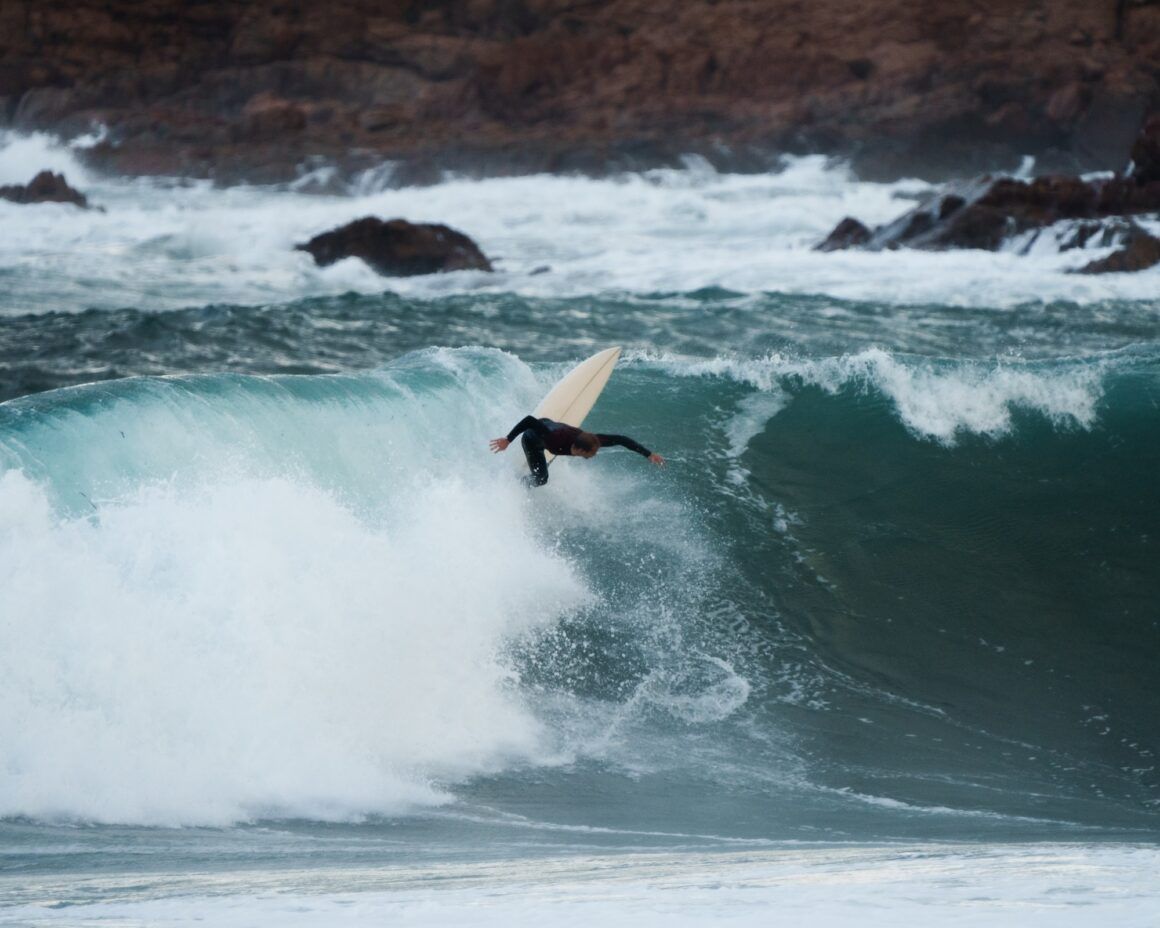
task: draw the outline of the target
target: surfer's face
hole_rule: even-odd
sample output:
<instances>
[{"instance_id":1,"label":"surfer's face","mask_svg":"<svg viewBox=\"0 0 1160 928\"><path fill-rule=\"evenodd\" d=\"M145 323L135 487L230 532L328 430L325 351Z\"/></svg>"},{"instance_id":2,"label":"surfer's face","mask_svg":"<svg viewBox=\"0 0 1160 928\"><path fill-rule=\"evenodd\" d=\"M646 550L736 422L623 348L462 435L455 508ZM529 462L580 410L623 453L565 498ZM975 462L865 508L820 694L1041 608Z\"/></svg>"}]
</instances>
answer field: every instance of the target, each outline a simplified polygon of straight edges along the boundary
<instances>
[{"instance_id":1,"label":"surfer's face","mask_svg":"<svg viewBox=\"0 0 1160 928\"><path fill-rule=\"evenodd\" d=\"M574 456L578 456L584 458L591 458L595 456L598 450L598 446L587 450L577 445L573 445L571 449L571 454Z\"/></svg>"}]
</instances>

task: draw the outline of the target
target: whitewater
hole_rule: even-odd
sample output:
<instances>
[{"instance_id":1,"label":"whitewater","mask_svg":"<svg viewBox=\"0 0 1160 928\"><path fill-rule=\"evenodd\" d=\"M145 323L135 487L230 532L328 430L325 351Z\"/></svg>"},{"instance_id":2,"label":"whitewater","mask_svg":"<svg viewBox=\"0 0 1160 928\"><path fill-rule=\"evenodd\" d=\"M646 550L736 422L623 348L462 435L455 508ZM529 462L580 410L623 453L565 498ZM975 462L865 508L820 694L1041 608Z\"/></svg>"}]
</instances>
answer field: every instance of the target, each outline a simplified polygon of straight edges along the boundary
<instances>
[{"instance_id":1,"label":"whitewater","mask_svg":"<svg viewBox=\"0 0 1160 928\"><path fill-rule=\"evenodd\" d=\"M8 134L0 138L0 184L26 182L40 168L60 170L103 211L0 202L0 835L0 925L703 923L1066 925L1153 925L1160 916L1160 699L1152 682L1160 647L1160 270L1089 277L1070 273L1107 250L1057 251L1052 234L999 253L813 252L842 217L885 223L935 188L919 180L867 184L824 157L791 158L770 175L719 175L705 164L613 177L446 178L434 187L392 189L390 165L349 181L316 164L289 186L218 188L201 180L102 177L83 166L84 140ZM663 471L622 450L553 465L550 484L532 493L520 483L518 451L487 451L577 360L613 343L626 354L590 420L600 431L629 434L667 458ZM362 215L446 223L473 236L498 270L385 280L354 259L321 270L293 245Z\"/></svg>"}]
</instances>

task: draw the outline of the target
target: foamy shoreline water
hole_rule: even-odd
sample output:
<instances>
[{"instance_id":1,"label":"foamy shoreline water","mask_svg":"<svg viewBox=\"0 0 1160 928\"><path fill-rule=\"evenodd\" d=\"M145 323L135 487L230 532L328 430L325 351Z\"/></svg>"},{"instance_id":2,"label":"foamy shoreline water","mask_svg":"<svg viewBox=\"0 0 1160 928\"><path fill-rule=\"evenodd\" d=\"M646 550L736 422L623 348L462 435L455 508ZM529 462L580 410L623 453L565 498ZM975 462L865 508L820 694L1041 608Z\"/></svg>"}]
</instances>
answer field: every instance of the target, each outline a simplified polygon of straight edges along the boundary
<instances>
[{"instance_id":1,"label":"foamy shoreline water","mask_svg":"<svg viewBox=\"0 0 1160 928\"><path fill-rule=\"evenodd\" d=\"M801 923L823 926L1024 926L1030 924L1088 928L1097 920L1126 928L1150 928L1160 913L1160 850L1136 845L985 845L970 847L920 845L859 848L795 848L775 851L704 854L634 854L338 871L320 870L179 875L162 873L132 880L95 876L79 880L37 879L19 889L15 905L0 909L0 926L154 926L275 924L289 928L379 924L426 926L491 925L622 926Z\"/></svg>"}]
</instances>

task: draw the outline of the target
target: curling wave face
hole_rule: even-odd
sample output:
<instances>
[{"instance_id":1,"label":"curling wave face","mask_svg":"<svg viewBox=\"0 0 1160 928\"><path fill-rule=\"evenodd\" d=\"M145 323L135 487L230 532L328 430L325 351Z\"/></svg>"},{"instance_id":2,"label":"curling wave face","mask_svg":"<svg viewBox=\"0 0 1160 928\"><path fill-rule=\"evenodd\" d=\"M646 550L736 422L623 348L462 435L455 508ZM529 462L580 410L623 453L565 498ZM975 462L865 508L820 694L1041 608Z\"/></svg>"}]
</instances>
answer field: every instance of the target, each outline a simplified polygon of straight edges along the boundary
<instances>
[{"instance_id":1,"label":"curling wave face","mask_svg":"<svg viewBox=\"0 0 1160 928\"><path fill-rule=\"evenodd\" d=\"M556 463L550 485L531 494L516 479L518 461L486 454L486 442L523 415L566 365L528 364L494 349L421 350L363 375L145 377L30 396L0 405L0 746L0 815L113 822L204 824L268 818L346 819L427 811L530 827L538 820L627 833L709 833L732 839L1035 834L1090 829L1154 835L1160 792L1154 762L1160 704L1149 680L1160 649L1156 627L1160 358L1144 349L1054 360L940 360L870 348L850 354L692 360L639 352L626 358L596 411L601 429L635 435L667 455L663 473L626 454Z\"/></svg>"}]
</instances>

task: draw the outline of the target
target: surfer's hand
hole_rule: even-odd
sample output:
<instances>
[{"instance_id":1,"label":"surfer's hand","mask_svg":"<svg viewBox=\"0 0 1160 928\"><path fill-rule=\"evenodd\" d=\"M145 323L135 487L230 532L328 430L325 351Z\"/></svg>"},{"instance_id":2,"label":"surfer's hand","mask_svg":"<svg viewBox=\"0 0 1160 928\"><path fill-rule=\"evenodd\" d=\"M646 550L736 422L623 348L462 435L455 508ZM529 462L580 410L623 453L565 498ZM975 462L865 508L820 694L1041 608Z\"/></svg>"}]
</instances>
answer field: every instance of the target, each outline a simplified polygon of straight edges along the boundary
<instances>
[{"instance_id":1,"label":"surfer's hand","mask_svg":"<svg viewBox=\"0 0 1160 928\"><path fill-rule=\"evenodd\" d=\"M506 437L502 437L491 440L489 444L492 451L496 453L505 451L510 446L510 442Z\"/></svg>"},{"instance_id":2,"label":"surfer's hand","mask_svg":"<svg viewBox=\"0 0 1160 928\"><path fill-rule=\"evenodd\" d=\"M652 463L659 466L665 466L665 460L659 453L653 453L649 455L648 460Z\"/></svg>"}]
</instances>

